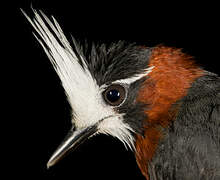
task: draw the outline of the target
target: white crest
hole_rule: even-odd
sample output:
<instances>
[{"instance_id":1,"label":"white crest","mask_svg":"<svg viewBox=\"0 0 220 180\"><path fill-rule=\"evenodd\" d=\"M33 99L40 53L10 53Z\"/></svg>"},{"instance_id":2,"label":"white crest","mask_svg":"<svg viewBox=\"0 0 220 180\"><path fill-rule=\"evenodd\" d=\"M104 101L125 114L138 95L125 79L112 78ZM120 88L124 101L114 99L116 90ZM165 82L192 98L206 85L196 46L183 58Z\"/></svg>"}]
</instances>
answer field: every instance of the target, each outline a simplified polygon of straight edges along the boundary
<instances>
[{"instance_id":1,"label":"white crest","mask_svg":"<svg viewBox=\"0 0 220 180\"><path fill-rule=\"evenodd\" d=\"M34 33L34 35L40 43L51 62L59 77L65 90L68 100L73 110L74 115L72 120L77 129L87 127L94 124L101 119L106 119L100 123L99 130L97 133L102 133L109 134L116 137L120 140L131 149L134 149L134 137L131 135L132 129L129 125L123 122L123 114L118 114L114 111L112 107L107 105L103 100L101 93L102 92L102 88L98 86L96 80L92 76L87 66L83 57L79 57L82 59L83 67L79 64L79 60L70 45L57 21L52 16L53 22L51 22L47 16L41 11L39 15L36 10L32 9L35 15L34 19L30 19L22 9L23 13L34 28L40 37L39 39ZM145 73L129 78L115 81L115 83L131 84L133 82L141 78L151 72L154 67L149 67Z\"/></svg>"}]
</instances>

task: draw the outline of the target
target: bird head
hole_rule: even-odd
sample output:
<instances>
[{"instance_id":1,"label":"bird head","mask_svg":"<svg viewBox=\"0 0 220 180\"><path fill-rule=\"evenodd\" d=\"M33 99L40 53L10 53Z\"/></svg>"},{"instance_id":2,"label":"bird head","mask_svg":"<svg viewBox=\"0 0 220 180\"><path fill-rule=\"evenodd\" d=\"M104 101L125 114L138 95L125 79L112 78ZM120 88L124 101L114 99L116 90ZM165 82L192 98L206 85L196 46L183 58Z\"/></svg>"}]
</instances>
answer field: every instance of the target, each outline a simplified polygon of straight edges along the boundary
<instances>
[{"instance_id":1,"label":"bird head","mask_svg":"<svg viewBox=\"0 0 220 180\"><path fill-rule=\"evenodd\" d=\"M186 90L197 77L201 76L201 70L194 65L193 61L188 61L190 58L179 50L160 46L153 48L149 48L127 43L122 41L108 45L100 44L102 45L86 44L83 46L79 45L73 37L70 45L57 21L52 17L52 22L43 12L34 10L34 16L33 20L22 11L34 28L37 33L35 36L40 43L51 62L61 81L71 108L72 126L68 134L49 160L47 166L50 167L60 160L66 153L75 148L89 138L98 134L106 134L118 138L128 148L136 152L136 157L138 164L141 169L143 174L147 177L147 169L146 162L152 158L163 132L161 129L166 128L178 110L178 103L175 107L171 106L186 94Z\"/></svg>"},{"instance_id":2,"label":"bird head","mask_svg":"<svg viewBox=\"0 0 220 180\"><path fill-rule=\"evenodd\" d=\"M148 66L148 58L151 53L151 49L147 48L142 48L138 46L121 41L107 46L103 44L99 45L92 45L86 48L81 46L72 38L73 46L68 42L56 20L53 17L53 23L41 12L34 11L35 17L31 19L23 12L35 29L39 36L34 35L43 47L61 81L71 108L71 117L72 127L64 140L51 157L47 165L49 167L53 165L69 151L73 149L90 137L100 133L107 134L117 138L129 149L134 150L135 134L143 134L143 122L146 117L145 112L147 105L142 102L137 101L138 94L144 83L149 73L153 70L154 66Z\"/></svg>"}]
</instances>

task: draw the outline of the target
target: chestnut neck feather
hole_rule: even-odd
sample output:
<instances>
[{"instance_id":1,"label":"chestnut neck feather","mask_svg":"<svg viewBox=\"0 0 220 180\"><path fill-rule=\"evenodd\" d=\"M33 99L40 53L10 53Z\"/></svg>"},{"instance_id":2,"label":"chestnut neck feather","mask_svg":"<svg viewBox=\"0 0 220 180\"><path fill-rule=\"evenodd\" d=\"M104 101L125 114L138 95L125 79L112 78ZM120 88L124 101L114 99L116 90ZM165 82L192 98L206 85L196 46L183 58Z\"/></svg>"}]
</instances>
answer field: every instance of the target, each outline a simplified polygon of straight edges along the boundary
<instances>
[{"instance_id":1,"label":"chestnut neck feather","mask_svg":"<svg viewBox=\"0 0 220 180\"><path fill-rule=\"evenodd\" d=\"M170 121L174 120L175 115L178 111L178 107L172 106L175 102L179 100L187 94L187 89L191 87L191 83L203 74L204 71L197 66L194 62L191 57L183 53L178 49L161 46L157 46L157 47L153 49L152 54L149 61L149 66L155 66L154 70L148 75L149 77L146 81L143 87L140 91L138 96L137 101L142 102L149 104L149 108L145 111L147 118L143 128L145 128L144 137L137 134L136 145L136 159L139 166L144 176L149 180L148 173L148 162L150 162L154 155L158 145L159 140L162 138L162 129L168 127Z\"/></svg>"}]
</instances>

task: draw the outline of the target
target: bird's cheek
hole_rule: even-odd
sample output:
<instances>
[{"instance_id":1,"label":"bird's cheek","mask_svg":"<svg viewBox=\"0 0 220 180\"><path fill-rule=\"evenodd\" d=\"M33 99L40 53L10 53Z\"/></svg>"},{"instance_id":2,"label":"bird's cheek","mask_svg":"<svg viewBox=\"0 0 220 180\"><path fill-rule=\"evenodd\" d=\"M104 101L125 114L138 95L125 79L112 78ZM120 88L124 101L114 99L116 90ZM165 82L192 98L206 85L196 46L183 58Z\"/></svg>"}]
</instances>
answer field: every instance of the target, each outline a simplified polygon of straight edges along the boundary
<instances>
[{"instance_id":1,"label":"bird's cheek","mask_svg":"<svg viewBox=\"0 0 220 180\"><path fill-rule=\"evenodd\" d=\"M99 127L100 132L101 131L109 132L114 131L120 127L122 122L122 118L121 117L113 116L104 120L100 123L98 129Z\"/></svg>"},{"instance_id":2,"label":"bird's cheek","mask_svg":"<svg viewBox=\"0 0 220 180\"><path fill-rule=\"evenodd\" d=\"M124 123L123 118L119 116L120 117L114 117L107 119L101 123L99 124L98 128L98 132L101 133L110 135L117 138L118 139L124 144L127 149L133 149L134 147L134 138L131 132L133 132L133 130L129 125L129 124Z\"/></svg>"}]
</instances>

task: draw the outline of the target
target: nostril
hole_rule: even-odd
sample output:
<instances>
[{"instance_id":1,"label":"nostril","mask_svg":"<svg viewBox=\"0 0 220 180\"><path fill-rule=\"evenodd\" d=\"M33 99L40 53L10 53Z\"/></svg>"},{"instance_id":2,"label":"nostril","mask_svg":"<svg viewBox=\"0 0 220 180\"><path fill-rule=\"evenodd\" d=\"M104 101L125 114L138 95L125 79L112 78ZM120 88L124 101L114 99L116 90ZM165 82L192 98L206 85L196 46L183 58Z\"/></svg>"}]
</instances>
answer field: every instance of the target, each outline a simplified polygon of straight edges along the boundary
<instances>
[{"instance_id":1,"label":"nostril","mask_svg":"<svg viewBox=\"0 0 220 180\"><path fill-rule=\"evenodd\" d=\"M76 129L75 124L72 124L72 126L70 130L73 131L77 130Z\"/></svg>"}]
</instances>

